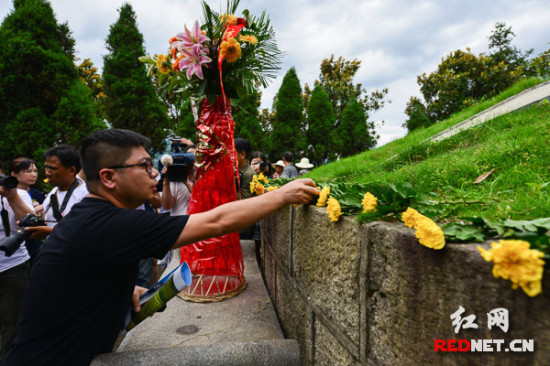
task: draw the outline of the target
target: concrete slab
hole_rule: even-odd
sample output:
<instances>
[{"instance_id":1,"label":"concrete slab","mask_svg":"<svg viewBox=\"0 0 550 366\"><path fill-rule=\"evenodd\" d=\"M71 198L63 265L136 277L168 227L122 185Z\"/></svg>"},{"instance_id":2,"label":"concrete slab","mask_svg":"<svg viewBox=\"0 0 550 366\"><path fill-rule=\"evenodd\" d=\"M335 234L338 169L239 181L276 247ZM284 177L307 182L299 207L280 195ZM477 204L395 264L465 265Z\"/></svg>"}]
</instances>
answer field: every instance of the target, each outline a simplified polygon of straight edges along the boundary
<instances>
[{"instance_id":1,"label":"concrete slab","mask_svg":"<svg viewBox=\"0 0 550 366\"><path fill-rule=\"evenodd\" d=\"M117 365L160 364L141 362L145 360L162 359L161 354L174 356L174 364L221 364L281 364L265 361L248 363L258 352L269 358L274 354L273 359L287 360L283 364L299 364L299 353L296 341L285 340L263 281L256 259L253 241L241 241L247 285L246 289L234 298L214 303L196 303L185 301L177 297L168 302L166 311L154 315L140 324L128 333L115 353L98 356L91 365ZM225 354L225 362L218 363L215 354ZM167 271L179 264L179 258L175 257ZM205 351L210 355L207 363L201 361ZM288 357L294 359L295 363L287 362ZM164 365L172 364L165 359ZM184 360L195 360L191 363Z\"/></svg>"}]
</instances>

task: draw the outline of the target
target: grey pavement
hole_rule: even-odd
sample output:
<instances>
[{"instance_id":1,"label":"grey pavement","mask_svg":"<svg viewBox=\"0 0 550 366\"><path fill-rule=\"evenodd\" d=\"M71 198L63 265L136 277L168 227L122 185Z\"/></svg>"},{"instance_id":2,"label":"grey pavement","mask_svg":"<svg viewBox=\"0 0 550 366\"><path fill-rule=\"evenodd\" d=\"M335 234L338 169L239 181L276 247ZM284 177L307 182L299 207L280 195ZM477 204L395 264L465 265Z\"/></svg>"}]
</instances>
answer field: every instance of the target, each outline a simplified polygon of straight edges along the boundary
<instances>
[{"instance_id":1,"label":"grey pavement","mask_svg":"<svg viewBox=\"0 0 550 366\"><path fill-rule=\"evenodd\" d=\"M517 110L542 100L543 99L550 97L550 81L548 81L525 90L477 114L431 137L430 140L434 142L443 140L471 127L475 126L504 114Z\"/></svg>"},{"instance_id":2,"label":"grey pavement","mask_svg":"<svg viewBox=\"0 0 550 366\"><path fill-rule=\"evenodd\" d=\"M168 302L166 310L147 319L126 334L116 353L100 355L93 361L91 365L219 365L291 365L300 363L298 345L295 340L285 340L266 289L256 261L253 241L241 241L245 266L246 289L235 297L216 303L196 303L185 301L177 297ZM176 255L170 266L173 268L180 263Z\"/></svg>"}]
</instances>

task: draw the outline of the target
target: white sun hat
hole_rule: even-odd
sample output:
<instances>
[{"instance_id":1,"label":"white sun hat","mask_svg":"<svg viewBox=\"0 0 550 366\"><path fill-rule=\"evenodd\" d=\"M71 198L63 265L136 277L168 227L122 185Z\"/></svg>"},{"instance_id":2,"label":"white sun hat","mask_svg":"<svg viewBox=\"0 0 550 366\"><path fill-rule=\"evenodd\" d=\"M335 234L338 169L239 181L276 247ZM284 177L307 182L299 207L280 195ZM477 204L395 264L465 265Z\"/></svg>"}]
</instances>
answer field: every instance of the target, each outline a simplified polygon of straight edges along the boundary
<instances>
[{"instance_id":1,"label":"white sun hat","mask_svg":"<svg viewBox=\"0 0 550 366\"><path fill-rule=\"evenodd\" d=\"M284 168L285 166L283 161L281 160L277 161L274 165L273 163L273 167L280 166L278 167L282 167Z\"/></svg>"},{"instance_id":2,"label":"white sun hat","mask_svg":"<svg viewBox=\"0 0 550 366\"><path fill-rule=\"evenodd\" d=\"M302 158L300 162L296 164L296 168L297 167L301 169L310 169L314 167L314 165L310 163L308 158Z\"/></svg>"}]
</instances>

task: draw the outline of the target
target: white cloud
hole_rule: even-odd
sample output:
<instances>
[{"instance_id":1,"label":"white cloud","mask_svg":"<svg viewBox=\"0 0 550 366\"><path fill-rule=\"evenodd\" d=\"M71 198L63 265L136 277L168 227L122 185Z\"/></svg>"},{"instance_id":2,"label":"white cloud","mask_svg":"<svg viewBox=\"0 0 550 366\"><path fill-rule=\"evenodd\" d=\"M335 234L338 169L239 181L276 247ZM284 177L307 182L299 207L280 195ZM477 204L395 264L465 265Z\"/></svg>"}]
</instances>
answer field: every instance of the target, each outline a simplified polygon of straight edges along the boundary
<instances>
[{"instance_id":1,"label":"white cloud","mask_svg":"<svg viewBox=\"0 0 550 366\"><path fill-rule=\"evenodd\" d=\"M241 0L239 10L248 9L256 15L265 10L270 15L280 49L286 52L278 78L263 93L262 106L269 108L284 76L290 67L295 67L302 86L306 83L312 84L318 78L320 62L332 54L351 60L357 57L362 63L354 81L360 82L370 91L388 87L391 102L371 117L376 121L385 120L385 124L378 130L381 144L406 134L401 125L406 118L404 110L410 96L419 94L416 75L433 72L443 57L457 49L471 48L474 53L487 52L488 37L496 22L505 22L515 33L514 45L523 50L535 47L535 54L550 48L550 8L547 0L530 0L526 1L508 0L481 1L477 0L343 0L339 1L317 0L284 0L267 2L260 0ZM76 41L77 55L81 58L90 57L96 66L101 68L106 50L105 43L110 27L118 18L117 10L125 2L129 2L136 13L139 28L144 37L147 53L166 53L169 38L183 30L183 24L191 25L196 19L202 19L202 10L199 0L94 0L50 0L59 22L68 22ZM0 3L0 18L6 16L12 7L11 1L5 0ZM226 1L208 1L214 10L219 11Z\"/></svg>"}]
</instances>

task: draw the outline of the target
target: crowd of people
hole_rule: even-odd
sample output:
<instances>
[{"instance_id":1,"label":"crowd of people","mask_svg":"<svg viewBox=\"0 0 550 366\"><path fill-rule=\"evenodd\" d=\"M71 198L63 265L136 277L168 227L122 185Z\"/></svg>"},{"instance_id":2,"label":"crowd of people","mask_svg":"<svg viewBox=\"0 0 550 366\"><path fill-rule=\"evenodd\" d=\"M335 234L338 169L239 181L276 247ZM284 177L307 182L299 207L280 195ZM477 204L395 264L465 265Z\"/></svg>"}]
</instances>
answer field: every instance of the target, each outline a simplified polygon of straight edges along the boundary
<instances>
[{"instance_id":1,"label":"crowd of people","mask_svg":"<svg viewBox=\"0 0 550 366\"><path fill-rule=\"evenodd\" d=\"M29 213L43 219L43 224L23 228L31 236L10 255L0 250L0 365L87 364L98 354L111 351L129 308L139 311L139 296L157 280L173 249L208 238L239 230L242 239L259 239L259 219L287 204L305 203L319 193L311 179L296 180L269 194L251 198L250 183L254 176L261 173L270 178L295 178L314 167L304 158L294 167L292 154L288 152L275 164L270 163L262 152L250 153L250 144L246 139L235 138L238 164L237 200L203 213L187 215L187 208L195 180L194 159L195 146L188 138L178 141L169 155L163 156L158 170L147 151L150 141L140 134L126 130L109 129L94 133L83 140L80 152L73 147L65 145L55 146L44 153L44 176L51 189L45 196L34 187L39 175L36 162L27 158L15 158L7 171L1 173L17 178L17 187L0 184L2 212L1 240L18 231L19 220Z\"/></svg>"}]
</instances>

